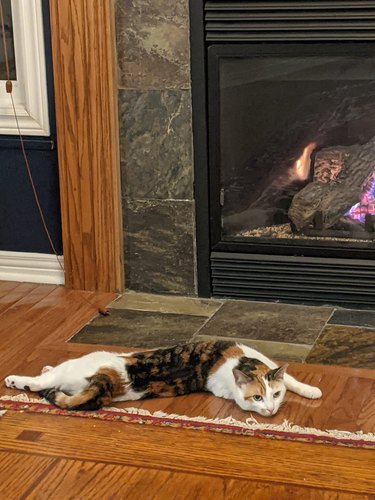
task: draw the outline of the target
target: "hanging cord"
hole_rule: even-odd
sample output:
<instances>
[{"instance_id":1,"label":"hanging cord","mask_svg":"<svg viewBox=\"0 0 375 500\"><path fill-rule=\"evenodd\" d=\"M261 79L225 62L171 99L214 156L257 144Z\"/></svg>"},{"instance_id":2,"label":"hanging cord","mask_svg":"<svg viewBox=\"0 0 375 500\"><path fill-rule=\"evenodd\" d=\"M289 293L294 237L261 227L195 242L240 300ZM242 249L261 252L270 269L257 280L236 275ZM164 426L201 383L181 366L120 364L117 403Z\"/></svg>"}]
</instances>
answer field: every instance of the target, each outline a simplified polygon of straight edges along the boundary
<instances>
[{"instance_id":1,"label":"hanging cord","mask_svg":"<svg viewBox=\"0 0 375 500\"><path fill-rule=\"evenodd\" d=\"M23 157L26 169L33 193L34 198L44 230L49 242L51 248L63 273L65 273L64 268L54 244L45 219L33 178L25 147L23 138L19 124L18 118L12 92L13 92L13 85L10 76L9 64L7 46L5 28L2 0L0 0L0 19L2 38L6 72L6 82L5 87L6 91L10 96L18 134L20 142ZM92 307L96 308L101 315L107 315L109 314L108 310L97 306L92 303L78 291L81 298Z\"/></svg>"}]
</instances>

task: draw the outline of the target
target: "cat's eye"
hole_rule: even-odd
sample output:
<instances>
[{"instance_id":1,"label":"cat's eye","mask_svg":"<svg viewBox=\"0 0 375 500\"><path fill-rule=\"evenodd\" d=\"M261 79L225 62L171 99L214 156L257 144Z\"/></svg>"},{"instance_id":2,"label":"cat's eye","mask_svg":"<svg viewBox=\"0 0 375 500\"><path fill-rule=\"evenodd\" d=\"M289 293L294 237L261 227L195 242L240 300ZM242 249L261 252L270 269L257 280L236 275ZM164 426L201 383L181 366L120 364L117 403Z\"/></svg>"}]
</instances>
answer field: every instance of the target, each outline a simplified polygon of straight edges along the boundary
<instances>
[{"instance_id":1,"label":"cat's eye","mask_svg":"<svg viewBox=\"0 0 375 500\"><path fill-rule=\"evenodd\" d=\"M282 393L279 391L273 394L273 398L277 399L280 395Z\"/></svg>"},{"instance_id":2,"label":"cat's eye","mask_svg":"<svg viewBox=\"0 0 375 500\"><path fill-rule=\"evenodd\" d=\"M255 401L262 401L263 399L263 397L259 395L254 395L253 398Z\"/></svg>"}]
</instances>

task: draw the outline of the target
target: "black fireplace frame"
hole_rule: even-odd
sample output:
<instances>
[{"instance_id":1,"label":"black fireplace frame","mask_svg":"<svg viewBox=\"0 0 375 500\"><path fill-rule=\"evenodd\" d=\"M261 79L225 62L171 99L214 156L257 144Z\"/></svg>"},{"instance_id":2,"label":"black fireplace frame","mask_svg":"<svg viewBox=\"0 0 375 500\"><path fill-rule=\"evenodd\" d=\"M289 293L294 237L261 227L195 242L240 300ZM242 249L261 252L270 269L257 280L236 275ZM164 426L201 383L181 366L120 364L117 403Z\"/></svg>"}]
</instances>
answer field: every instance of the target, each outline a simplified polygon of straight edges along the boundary
<instances>
[{"instance_id":1,"label":"black fireplace frame","mask_svg":"<svg viewBox=\"0 0 375 500\"><path fill-rule=\"evenodd\" d=\"M261 41L258 34L251 38L248 34L212 35L207 28L207 4L227 12L232 1L214 2L202 0L190 0L190 23L193 121L196 223L198 294L204 297L227 297L307 303L318 303L367 306L375 306L375 248L369 243L363 243L360 248L346 248L335 242L318 242L308 246L296 240L268 242L263 240L227 241L221 239L220 220L220 180L218 174L212 176L213 164L217 165L218 146L215 137L216 118L212 111L217 104L219 85L210 78L217 71L218 57L248 54L250 46L260 53L280 53L280 49L290 56L297 46L309 54L320 54L319 49L323 41L330 54L347 54L348 50L352 53L354 44L357 54L375 53L375 22L373 34L361 37L345 34L313 36L311 41L303 42L301 36L290 36L287 31L273 35L269 31ZM348 4L344 1L333 0L330 4ZM338 246L340 250L340 258L336 258ZM207 58L208 50L213 57ZM279 1L279 5L290 3Z\"/></svg>"}]
</instances>

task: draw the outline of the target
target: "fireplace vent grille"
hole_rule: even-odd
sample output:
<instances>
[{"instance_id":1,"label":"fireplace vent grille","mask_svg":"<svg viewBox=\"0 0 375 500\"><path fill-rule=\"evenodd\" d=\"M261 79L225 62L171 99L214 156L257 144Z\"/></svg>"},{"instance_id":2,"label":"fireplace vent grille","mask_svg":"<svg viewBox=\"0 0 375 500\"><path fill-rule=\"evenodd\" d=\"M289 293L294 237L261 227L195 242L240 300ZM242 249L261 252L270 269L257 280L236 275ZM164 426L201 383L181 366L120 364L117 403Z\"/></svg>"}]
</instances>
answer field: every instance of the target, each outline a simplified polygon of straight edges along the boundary
<instances>
[{"instance_id":1,"label":"fireplace vent grille","mask_svg":"<svg viewBox=\"0 0 375 500\"><path fill-rule=\"evenodd\" d=\"M305 41L338 40L346 41L359 40L366 41L375 39L375 2L363 0L315 0L305 1L297 0L283 1L279 0L271 1L218 1L206 0L205 5L205 19L206 41L213 41L296 41L301 40Z\"/></svg>"},{"instance_id":2,"label":"fireplace vent grille","mask_svg":"<svg viewBox=\"0 0 375 500\"><path fill-rule=\"evenodd\" d=\"M225 297L264 300L284 300L288 302L298 302L328 304L338 304L356 306L375 306L375 261L365 260L301 257L296 257L214 252L211 254L212 284L212 293L214 297Z\"/></svg>"}]
</instances>

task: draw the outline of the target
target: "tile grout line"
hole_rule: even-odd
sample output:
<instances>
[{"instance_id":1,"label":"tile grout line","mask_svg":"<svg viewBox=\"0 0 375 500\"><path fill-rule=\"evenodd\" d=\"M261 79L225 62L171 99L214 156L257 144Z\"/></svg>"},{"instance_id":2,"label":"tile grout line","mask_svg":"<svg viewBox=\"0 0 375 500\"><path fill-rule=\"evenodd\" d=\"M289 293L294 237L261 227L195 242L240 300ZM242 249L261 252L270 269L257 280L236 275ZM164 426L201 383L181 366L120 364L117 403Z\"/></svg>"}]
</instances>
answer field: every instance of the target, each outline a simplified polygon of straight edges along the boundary
<instances>
[{"instance_id":1,"label":"tile grout line","mask_svg":"<svg viewBox=\"0 0 375 500\"><path fill-rule=\"evenodd\" d=\"M192 336L191 339L193 342L195 335L196 337L199 333L208 323L221 309L225 303L227 301L223 301L219 306L215 312L210 316L209 316Z\"/></svg>"},{"instance_id":2,"label":"tile grout line","mask_svg":"<svg viewBox=\"0 0 375 500\"><path fill-rule=\"evenodd\" d=\"M337 308L333 308L331 313L329 317L328 317L326 321L315 340L311 347L311 348L304 361L305 364L309 364L305 362L315 347L323 332L328 325L329 327L329 322L337 310Z\"/></svg>"}]
</instances>

